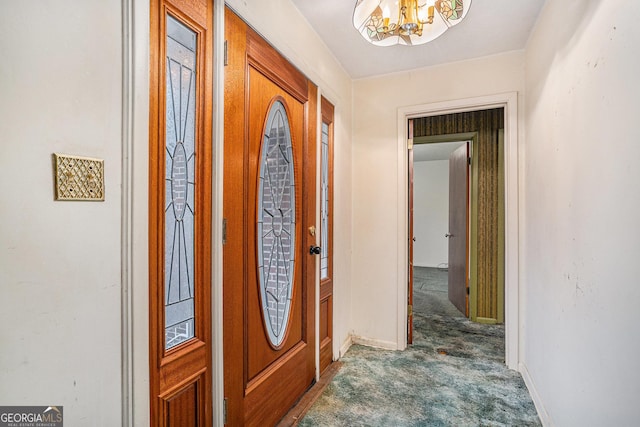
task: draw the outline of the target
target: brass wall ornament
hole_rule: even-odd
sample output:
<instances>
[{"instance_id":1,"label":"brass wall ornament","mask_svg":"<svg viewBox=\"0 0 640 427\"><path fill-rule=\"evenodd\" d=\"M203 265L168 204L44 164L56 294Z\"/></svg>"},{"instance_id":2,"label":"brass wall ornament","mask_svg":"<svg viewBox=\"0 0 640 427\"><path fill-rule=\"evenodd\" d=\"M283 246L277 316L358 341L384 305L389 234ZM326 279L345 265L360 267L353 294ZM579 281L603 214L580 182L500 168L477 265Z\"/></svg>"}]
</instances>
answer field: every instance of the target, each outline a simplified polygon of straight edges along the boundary
<instances>
[{"instance_id":1,"label":"brass wall ornament","mask_svg":"<svg viewBox=\"0 0 640 427\"><path fill-rule=\"evenodd\" d=\"M54 153L55 196L55 200L98 201L104 201L104 160L92 158L66 155L62 154Z\"/></svg>"}]
</instances>

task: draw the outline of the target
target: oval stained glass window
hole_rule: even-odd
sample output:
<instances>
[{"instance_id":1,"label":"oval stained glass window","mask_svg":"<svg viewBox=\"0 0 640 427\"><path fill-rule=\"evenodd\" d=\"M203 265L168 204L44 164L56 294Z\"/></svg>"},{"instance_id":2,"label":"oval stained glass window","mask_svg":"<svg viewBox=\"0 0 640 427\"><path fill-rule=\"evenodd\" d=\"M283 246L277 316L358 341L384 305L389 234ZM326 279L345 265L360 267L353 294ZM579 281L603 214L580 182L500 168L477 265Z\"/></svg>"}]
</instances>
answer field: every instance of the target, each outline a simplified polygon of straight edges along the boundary
<instances>
[{"instance_id":1,"label":"oval stained glass window","mask_svg":"<svg viewBox=\"0 0 640 427\"><path fill-rule=\"evenodd\" d=\"M281 100L275 100L270 108L265 126L259 168L257 226L258 280L265 328L270 342L277 349L283 342L290 314L294 275L295 255L295 190L293 157L291 135L286 110Z\"/></svg>"}]
</instances>

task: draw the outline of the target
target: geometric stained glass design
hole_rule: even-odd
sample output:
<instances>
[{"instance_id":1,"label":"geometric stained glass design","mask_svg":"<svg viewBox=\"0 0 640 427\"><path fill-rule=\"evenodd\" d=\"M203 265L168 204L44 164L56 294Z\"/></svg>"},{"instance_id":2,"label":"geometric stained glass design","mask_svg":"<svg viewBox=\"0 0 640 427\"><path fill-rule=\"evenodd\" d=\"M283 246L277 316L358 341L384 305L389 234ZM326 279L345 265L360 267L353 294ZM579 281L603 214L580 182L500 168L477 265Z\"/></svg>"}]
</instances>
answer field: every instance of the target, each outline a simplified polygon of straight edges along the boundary
<instances>
[{"instance_id":1,"label":"geometric stained glass design","mask_svg":"<svg viewBox=\"0 0 640 427\"><path fill-rule=\"evenodd\" d=\"M194 209L195 163L196 43L196 33L172 17L167 16L166 29L166 94L165 189L165 260L164 264L165 278L165 348L169 349L194 337Z\"/></svg>"},{"instance_id":2,"label":"geometric stained glass design","mask_svg":"<svg viewBox=\"0 0 640 427\"><path fill-rule=\"evenodd\" d=\"M270 342L276 348L282 344L289 318L292 298L295 260L295 235L296 227L294 167L291 136L287 114L282 102L278 99L272 105L267 117L259 167L258 205L257 218L257 243L260 295L266 332Z\"/></svg>"},{"instance_id":3,"label":"geometric stained glass design","mask_svg":"<svg viewBox=\"0 0 640 427\"><path fill-rule=\"evenodd\" d=\"M321 279L329 278L328 263L328 236L329 214L329 167L328 163L329 157L329 125L323 122L321 128L322 133L321 142L321 207L320 205L321 221L320 235L321 241L321 263L320 267Z\"/></svg>"}]
</instances>

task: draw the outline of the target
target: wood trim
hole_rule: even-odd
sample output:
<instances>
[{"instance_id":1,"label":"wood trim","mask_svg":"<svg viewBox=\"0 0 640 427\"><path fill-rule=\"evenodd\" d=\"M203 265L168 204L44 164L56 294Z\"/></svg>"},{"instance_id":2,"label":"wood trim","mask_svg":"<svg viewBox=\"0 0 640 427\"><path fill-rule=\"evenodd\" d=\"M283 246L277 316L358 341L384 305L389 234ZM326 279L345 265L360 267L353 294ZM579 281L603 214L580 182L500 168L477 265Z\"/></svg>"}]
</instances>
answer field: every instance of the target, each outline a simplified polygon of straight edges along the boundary
<instances>
[{"instance_id":1,"label":"wood trim","mask_svg":"<svg viewBox=\"0 0 640 427\"><path fill-rule=\"evenodd\" d=\"M291 95L303 103L307 102L309 98L307 83L307 79L302 72L297 69L259 35L253 30L249 28L247 32L247 55L250 65L281 86Z\"/></svg>"},{"instance_id":2,"label":"wood trim","mask_svg":"<svg viewBox=\"0 0 640 427\"><path fill-rule=\"evenodd\" d=\"M497 319L498 323L504 323L504 312L505 276L505 189L505 185L504 173L505 169L504 144L504 129L499 129L497 138L498 144L498 234L498 274L497 278L498 282L498 306Z\"/></svg>"},{"instance_id":3,"label":"wood trim","mask_svg":"<svg viewBox=\"0 0 640 427\"><path fill-rule=\"evenodd\" d=\"M418 144L433 143L440 143L455 142L466 141L470 140L478 135L477 131L472 132L465 132L459 133L443 134L423 136L414 137L414 145Z\"/></svg>"},{"instance_id":4,"label":"wood trim","mask_svg":"<svg viewBox=\"0 0 640 427\"><path fill-rule=\"evenodd\" d=\"M479 136L477 133L471 141L471 155L472 161L470 173L470 196L469 200L470 204L470 236L469 240L470 250L469 281L469 318L475 321L478 316L478 289L477 284L478 272L478 173L479 175L478 167L479 165L476 158L478 152Z\"/></svg>"},{"instance_id":5,"label":"wood trim","mask_svg":"<svg viewBox=\"0 0 640 427\"><path fill-rule=\"evenodd\" d=\"M331 102L327 100L323 95L321 98L321 117L323 122L333 126L334 116L334 112L335 108Z\"/></svg>"},{"instance_id":6,"label":"wood trim","mask_svg":"<svg viewBox=\"0 0 640 427\"><path fill-rule=\"evenodd\" d=\"M319 321L321 330L326 327L326 337L317 337L320 341L319 367L320 375L324 374L333 361L333 305L334 275L333 262L334 252L333 248L334 216L334 113L334 107L326 98L321 97L320 103L321 123L328 125L328 153L327 157L328 161L328 208L327 253L327 278L320 277L319 307L320 311ZM321 310L326 303L326 314ZM322 169L322 162L320 166Z\"/></svg>"},{"instance_id":7,"label":"wood trim","mask_svg":"<svg viewBox=\"0 0 640 427\"><path fill-rule=\"evenodd\" d=\"M210 29L212 28L212 20L213 2L211 2L211 7L208 7L208 0L164 0L164 3L171 6L173 10L179 10L181 14L188 17L192 21L200 27ZM210 57L211 51L206 55Z\"/></svg>"},{"instance_id":8,"label":"wood trim","mask_svg":"<svg viewBox=\"0 0 640 427\"><path fill-rule=\"evenodd\" d=\"M162 411L168 407L162 397L176 393L191 379L198 377L197 395L199 412L198 421L205 424L211 424L212 416L211 391L212 387L211 366L211 271L212 151L213 59L211 54L213 45L213 0L150 0L149 152L149 351L150 419L152 425L166 425L169 419ZM165 179L165 60L166 16L170 14L196 33L199 40L196 55L197 60L195 149L198 154L195 175L198 189L194 199L195 206L194 269L195 338L172 349L164 350L164 253L165 232L164 215Z\"/></svg>"},{"instance_id":9,"label":"wood trim","mask_svg":"<svg viewBox=\"0 0 640 427\"><path fill-rule=\"evenodd\" d=\"M304 313L311 315L314 319L306 319L307 328L305 340L314 350L316 346L316 292L316 268L319 257L310 254L304 249L318 245L317 238L307 231L310 227L316 225L316 212L317 166L318 102L318 87L307 79L307 102L305 106L305 142L303 146L303 162L305 166L302 171L303 197L304 201L302 234L304 238L303 249L306 259L303 263L303 269L304 283L313 284L309 287L314 291L305 293L307 299L303 301ZM315 350L307 362L313 371L315 367Z\"/></svg>"},{"instance_id":10,"label":"wood trim","mask_svg":"<svg viewBox=\"0 0 640 427\"><path fill-rule=\"evenodd\" d=\"M246 333L243 322L243 314L245 310L243 294L228 286L229 283L245 283L247 279L242 269L235 268L236 257L228 254L241 254L242 260L246 257L244 243L246 239L244 225L247 221L245 201L238 203L235 195L246 193L244 174L245 168L244 162L248 138L246 98L245 75L247 69L246 46L247 39L245 25L236 14L225 8L225 37L228 46L224 80L224 93L230 95L239 94L246 102L224 102L224 122L223 215L227 223L227 237L223 252L223 320L224 374L224 395L228 398L227 421L228 425L243 425L244 407L242 403L235 409L236 400L244 395L244 367L246 360L241 363L230 363L226 360L232 352L242 354L243 338Z\"/></svg>"},{"instance_id":11,"label":"wood trim","mask_svg":"<svg viewBox=\"0 0 640 427\"><path fill-rule=\"evenodd\" d=\"M334 125L334 106L325 98L321 96L321 114L322 122L328 124L329 130L328 159L328 174L329 178L328 193L329 202L328 235L328 276L331 282L331 294L333 291L333 240L334 220L333 216L334 208ZM323 295L320 296L322 301Z\"/></svg>"},{"instance_id":12,"label":"wood trim","mask_svg":"<svg viewBox=\"0 0 640 427\"><path fill-rule=\"evenodd\" d=\"M337 361L327 368L324 374L298 402L280 421L275 427L292 427L298 425L298 423L323 393L342 366L342 362Z\"/></svg>"}]
</instances>

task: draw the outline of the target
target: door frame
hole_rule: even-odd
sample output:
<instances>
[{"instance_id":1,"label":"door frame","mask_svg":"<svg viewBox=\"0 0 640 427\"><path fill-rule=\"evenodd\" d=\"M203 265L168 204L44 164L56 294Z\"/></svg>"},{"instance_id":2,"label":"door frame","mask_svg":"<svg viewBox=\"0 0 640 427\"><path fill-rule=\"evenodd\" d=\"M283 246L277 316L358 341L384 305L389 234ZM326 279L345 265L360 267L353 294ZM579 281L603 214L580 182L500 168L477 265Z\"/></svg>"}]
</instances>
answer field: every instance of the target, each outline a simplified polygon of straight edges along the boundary
<instances>
[{"instance_id":1,"label":"door frame","mask_svg":"<svg viewBox=\"0 0 640 427\"><path fill-rule=\"evenodd\" d=\"M318 113L316 159L316 223L320 232L318 236L320 246L323 247L322 237L323 233L327 233L328 259L328 278L322 278L321 260L317 263L316 280L317 284L315 294L316 304L316 380L319 381L321 376L337 358L334 352L334 317L333 313L334 285L333 253L334 207L334 139L335 105L318 90L319 106ZM322 230L322 170L323 166L322 159L322 127L324 123L328 124L328 181L329 185L328 192L329 205L328 210L328 230ZM328 306L327 323L329 342L324 344L328 348L323 351L323 342L320 334L321 320L321 308L323 301L327 301ZM326 357L329 352L330 361L323 369L321 355Z\"/></svg>"},{"instance_id":2,"label":"door frame","mask_svg":"<svg viewBox=\"0 0 640 427\"><path fill-rule=\"evenodd\" d=\"M196 390L197 421L206 424L213 423L211 349L211 275L212 200L212 172L213 100L213 61L209 55L213 47L213 0L208 1L195 7L181 0L151 0L149 6L150 13L149 126L149 167L148 171L149 193L149 232L148 262L149 272L149 349L150 421L155 424L170 423L170 402L185 392L189 386ZM194 206L197 214L193 219L194 241L192 275L194 294L193 322L194 334L192 338L167 350L165 342L165 305L164 296L165 278L165 219L163 214L165 203L165 116L164 109L167 102L165 84L166 75L165 66L166 42L169 32L166 22L167 16L173 16L178 22L199 35L196 52L198 76L195 80L196 97L195 101L194 148L201 159L194 164L194 179L200 183L194 197Z\"/></svg>"},{"instance_id":3,"label":"door frame","mask_svg":"<svg viewBox=\"0 0 640 427\"><path fill-rule=\"evenodd\" d=\"M407 207L408 187L408 155L407 157L408 141L406 131L409 119L421 117L490 109L503 107L505 116L504 147L504 197L505 215L504 219L505 311L505 362L508 368L518 370L519 364L519 255L520 248L519 231L519 172L520 174L518 147L518 92L506 93L403 107L398 108L397 125L397 158L398 174L397 179L398 209L397 213L398 223L398 241L397 278L398 348L403 349L407 347L407 282L408 248L407 242L409 230Z\"/></svg>"},{"instance_id":4,"label":"door frame","mask_svg":"<svg viewBox=\"0 0 640 427\"><path fill-rule=\"evenodd\" d=\"M148 189L149 88L150 72L148 51L150 43L150 0L122 0L122 91L122 178L121 285L121 332L122 426L150 425L149 400L149 356L148 229ZM224 75L224 1L214 0L213 24L213 79L214 95L213 110L212 149L214 153L212 179L213 198L212 203L212 264L211 286L212 308L212 375L213 425L223 425L223 415L222 288L222 170Z\"/></svg>"},{"instance_id":5,"label":"door frame","mask_svg":"<svg viewBox=\"0 0 640 427\"><path fill-rule=\"evenodd\" d=\"M254 30L233 9L225 7L225 33L229 44L228 55L229 65L225 70L225 96L237 94L245 108L230 108L227 102L224 121L225 151L224 180L234 179L235 185L222 190L225 201L224 214L228 221L228 240L225 246L224 274L223 287L225 303L223 314L224 389L228 422L252 424L261 419L270 419L274 423L296 402L291 400L300 391L300 398L316 379L317 353L316 341L317 273L317 258L303 248L317 245L316 234L309 226L316 225L317 184L316 180L318 105L317 87L300 71ZM264 313L253 302L260 298L250 293L246 281L253 282L253 276L246 277L246 267L258 274L257 255L252 248L255 229L241 219L232 221L233 210L243 207L235 204L244 202L245 217L257 208L257 175L256 164L261 156L257 156L255 139L264 129L254 126L237 128L236 124L255 112L250 99L261 99L273 90L283 93L289 105L291 136L298 144L293 154L299 163L295 168L295 175L299 185L296 191L297 233L301 240L296 243L296 256L301 256L296 266L295 276L299 283L291 308L296 315L289 322L302 328L298 334L292 328L282 348L277 348L264 339ZM268 397L271 386L278 386L272 391L283 401L266 410L262 404ZM241 145L229 143L230 131L245 141ZM248 343L254 338L259 339L260 351ZM261 88L251 83L263 80L267 86ZM250 360L261 360L260 365L251 366ZM242 158L242 164L235 168L236 160ZM237 332L242 336L242 340L233 339ZM300 118L299 126L295 125L295 117ZM243 265L245 273L244 286L242 277ZM227 149L236 152L229 157ZM237 255L242 257L239 266Z\"/></svg>"}]
</instances>

